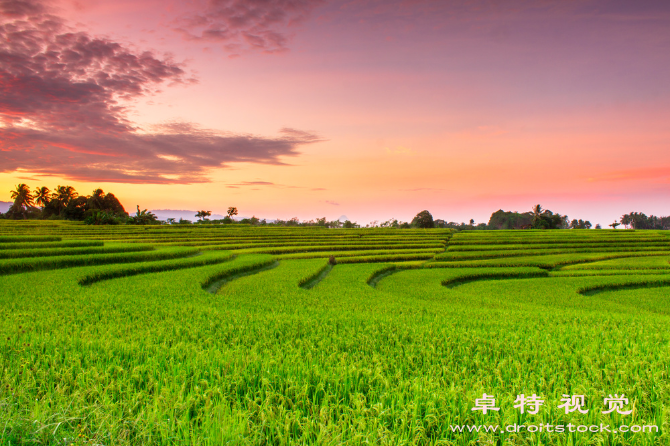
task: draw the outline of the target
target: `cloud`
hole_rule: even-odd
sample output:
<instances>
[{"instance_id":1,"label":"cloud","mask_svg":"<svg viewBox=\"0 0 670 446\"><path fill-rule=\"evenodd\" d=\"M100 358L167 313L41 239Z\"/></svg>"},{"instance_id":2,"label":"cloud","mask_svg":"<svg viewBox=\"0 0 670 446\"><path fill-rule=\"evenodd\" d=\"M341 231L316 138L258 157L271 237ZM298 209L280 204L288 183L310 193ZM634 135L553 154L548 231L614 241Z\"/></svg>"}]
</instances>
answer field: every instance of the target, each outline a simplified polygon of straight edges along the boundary
<instances>
[{"instance_id":1,"label":"cloud","mask_svg":"<svg viewBox=\"0 0 670 446\"><path fill-rule=\"evenodd\" d=\"M263 181L243 181L243 182L232 184L225 187L232 188L236 188L248 186L278 186L275 183Z\"/></svg>"},{"instance_id":2,"label":"cloud","mask_svg":"<svg viewBox=\"0 0 670 446\"><path fill-rule=\"evenodd\" d=\"M293 188L304 189L304 186L296 186L281 184L265 181L255 180L257 181L244 181L237 183L232 183L225 187L231 188L235 188L246 187L255 186L253 187L261 186L277 188L283 189L286 188ZM313 190L326 190L319 187L319 189L310 189ZM303 137L307 138L309 134L304 134ZM261 189L254 188L250 190L259 190Z\"/></svg>"},{"instance_id":3,"label":"cloud","mask_svg":"<svg viewBox=\"0 0 670 446\"><path fill-rule=\"evenodd\" d=\"M327 200L326 199L325 203L336 206L339 206L340 204L333 201Z\"/></svg>"},{"instance_id":4,"label":"cloud","mask_svg":"<svg viewBox=\"0 0 670 446\"><path fill-rule=\"evenodd\" d=\"M281 157L298 155L297 146L321 141L315 134L284 127L276 137L264 137L203 129L185 122L160 124L145 132L134 126L127 118L127 108L133 99L154 93L161 85L189 84L195 81L185 74L183 66L167 58L159 58L150 52L136 53L115 42L72 30L59 18L53 15L39 2L28 0L5 0L0 3L0 172L10 172L20 169L38 174L59 176L82 181L140 183L184 183L207 182L207 171L236 162L283 164Z\"/></svg>"},{"instance_id":5,"label":"cloud","mask_svg":"<svg viewBox=\"0 0 670 446\"><path fill-rule=\"evenodd\" d=\"M325 4L326 0L210 0L205 8L195 12L185 14L174 21L174 28L187 40L207 42L220 42L227 51L236 55L241 51L254 50L266 53L274 53L287 51L287 44L291 37L288 31L308 18L313 9L320 5Z\"/></svg>"},{"instance_id":6,"label":"cloud","mask_svg":"<svg viewBox=\"0 0 670 446\"><path fill-rule=\"evenodd\" d=\"M314 191L324 191L328 189L324 188L312 188L309 190Z\"/></svg>"}]
</instances>

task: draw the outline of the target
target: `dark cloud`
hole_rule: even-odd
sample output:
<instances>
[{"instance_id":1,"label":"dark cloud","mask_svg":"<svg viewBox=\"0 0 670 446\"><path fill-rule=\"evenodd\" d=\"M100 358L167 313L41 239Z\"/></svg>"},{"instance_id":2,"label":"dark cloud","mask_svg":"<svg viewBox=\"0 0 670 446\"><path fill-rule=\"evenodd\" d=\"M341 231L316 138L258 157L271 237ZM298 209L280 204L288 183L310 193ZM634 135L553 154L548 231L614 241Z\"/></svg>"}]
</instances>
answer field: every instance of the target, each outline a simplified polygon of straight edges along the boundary
<instances>
[{"instance_id":1,"label":"dark cloud","mask_svg":"<svg viewBox=\"0 0 670 446\"><path fill-rule=\"evenodd\" d=\"M296 146L316 141L316 137L299 139L289 137L263 138L246 135L230 135L196 130L192 133L162 133L142 134L134 132L118 132L106 134L95 131L57 133L21 128L0 128L2 171L7 172L19 169L45 174L60 175L85 181L148 183L190 183L207 181L206 175L207 169L223 167L232 162L248 162L272 164L283 164L277 157L297 155Z\"/></svg>"},{"instance_id":2,"label":"dark cloud","mask_svg":"<svg viewBox=\"0 0 670 446\"><path fill-rule=\"evenodd\" d=\"M45 8L41 4L33 1L15 0L0 0L0 14L9 17L22 17L44 13Z\"/></svg>"},{"instance_id":3,"label":"dark cloud","mask_svg":"<svg viewBox=\"0 0 670 446\"><path fill-rule=\"evenodd\" d=\"M286 51L290 36L289 32L290 28L304 21L317 6L325 4L326 0L210 0L204 9L181 17L175 21L175 29L188 40L221 42L227 51L234 53L250 49L270 53Z\"/></svg>"},{"instance_id":4,"label":"dark cloud","mask_svg":"<svg viewBox=\"0 0 670 446\"><path fill-rule=\"evenodd\" d=\"M149 133L140 131L126 117L126 105L129 101L154 92L162 84L187 84L191 82L181 65L167 58L160 58L149 52L137 54L115 42L69 29L59 18L49 14L41 4L33 1L12 0L0 2L0 122L0 173L21 169L45 175L56 175L84 181L96 181L150 183L186 183L207 181L207 170L236 162L282 164L280 157L297 155L297 146L318 141L318 137L313 134L289 128L282 129L279 136L273 138L218 132L199 128L187 123L170 123L157 126Z\"/></svg>"}]
</instances>

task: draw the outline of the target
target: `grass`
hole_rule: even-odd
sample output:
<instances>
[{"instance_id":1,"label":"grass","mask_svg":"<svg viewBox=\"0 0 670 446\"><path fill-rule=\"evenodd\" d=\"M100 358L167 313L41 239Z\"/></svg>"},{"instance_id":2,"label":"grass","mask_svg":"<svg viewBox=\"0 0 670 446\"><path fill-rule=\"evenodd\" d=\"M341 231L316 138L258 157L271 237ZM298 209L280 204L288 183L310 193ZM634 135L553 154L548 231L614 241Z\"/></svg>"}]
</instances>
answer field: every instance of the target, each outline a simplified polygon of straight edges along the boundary
<instances>
[{"instance_id":1,"label":"grass","mask_svg":"<svg viewBox=\"0 0 670 446\"><path fill-rule=\"evenodd\" d=\"M80 247L63 247L53 248L31 249L20 249L0 251L0 259L26 258L31 257L44 257L67 256L78 256L96 254L106 254L130 252L150 251L154 249L152 246L146 246L136 245L132 246L126 245L116 245L118 246Z\"/></svg>"},{"instance_id":2,"label":"grass","mask_svg":"<svg viewBox=\"0 0 670 446\"><path fill-rule=\"evenodd\" d=\"M200 245L181 247L149 242L153 251L1 259L0 294L0 444L5 445L446 445L656 446L670 444L668 429L670 410L670 301L669 253L618 251L614 242L610 253L595 251L603 239L658 239L666 235L636 231L508 231L454 234L446 247L460 246L524 245L529 240L566 240L562 248L571 250L574 237L593 240L591 252L446 262L432 260L435 253L396 252L399 236L449 238L451 232L421 231L264 229L94 228L57 222L0 222L0 237L22 238L20 234L46 232L58 243L148 234L153 241L179 233ZM658 424L660 433L453 433L451 424ZM292 259L295 253L271 254L208 249L211 233L231 238L275 240L267 243L291 248L318 247L307 255L343 254L332 267L324 258ZM537 415L522 414L513 407L516 394L539 394L546 402ZM629 416L602 413L605 396L625 393L634 412ZM588 414L566 413L556 408L564 394L585 394ZM494 396L501 411L486 415L470 410L483 392ZM340 248L349 237L382 239L368 249L351 252ZM18 244L35 243L34 252L46 249L44 240L24 240ZM0 255L32 248L0 247ZM137 243L104 245L142 247Z\"/></svg>"},{"instance_id":3,"label":"grass","mask_svg":"<svg viewBox=\"0 0 670 446\"><path fill-rule=\"evenodd\" d=\"M10 259L0 260L0 275L17 274L33 271L68 268L74 267L106 264L142 262L177 258L197 254L197 250L189 248L169 248L153 251L146 251L145 247L135 246L137 252L132 252L132 248L121 253L105 254L92 254L72 256L57 256L42 258L30 258Z\"/></svg>"}]
</instances>

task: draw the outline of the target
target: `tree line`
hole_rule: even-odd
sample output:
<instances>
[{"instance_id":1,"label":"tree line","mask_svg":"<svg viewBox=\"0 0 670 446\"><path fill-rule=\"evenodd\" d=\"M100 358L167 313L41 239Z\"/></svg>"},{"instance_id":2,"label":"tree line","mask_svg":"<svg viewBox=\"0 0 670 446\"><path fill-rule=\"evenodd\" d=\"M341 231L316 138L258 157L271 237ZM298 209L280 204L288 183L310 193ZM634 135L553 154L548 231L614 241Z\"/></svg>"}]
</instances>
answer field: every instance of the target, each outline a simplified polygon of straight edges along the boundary
<instances>
[{"instance_id":1,"label":"tree line","mask_svg":"<svg viewBox=\"0 0 670 446\"><path fill-rule=\"evenodd\" d=\"M32 190L24 183L18 185L11 192L12 204L5 214L0 213L0 218L13 219L59 219L81 221L87 224L192 224L191 220L168 218L165 222L159 221L155 214L138 206L136 214L130 216L116 197L111 193L106 193L100 188L94 190L91 195L81 195L71 186L58 186L53 190L43 186ZM530 211L521 213L499 210L493 213L487 223L475 224L474 218L467 223L459 223L436 219L426 210L421 211L409 223L392 218L383 222L373 221L363 227L370 228L395 228L399 229L420 228L449 228L461 230L483 229L487 230L504 229L589 229L593 227L590 221L579 219L570 220L568 216L553 212L537 204ZM232 218L239 213L237 207L229 207L225 218L217 220L208 220L213 212L206 210L200 210L194 215L200 224L229 224L234 223L265 226L315 226L329 228L361 228L360 224L347 220L343 222L338 220L329 221L324 217L301 222L297 217L287 220L277 219L269 221L255 217L241 219L237 222ZM630 212L608 226L615 229L622 224L625 228L670 230L670 217L647 216L643 213ZM594 229L602 229L598 223Z\"/></svg>"},{"instance_id":2,"label":"tree line","mask_svg":"<svg viewBox=\"0 0 670 446\"><path fill-rule=\"evenodd\" d=\"M45 186L31 190L28 185L23 183L18 185L11 192L12 204L8 210L2 217L10 219L61 219L82 221L99 219L104 218L108 220L119 219L127 219L128 215L119 200L111 193L105 194L102 189L95 189L91 195L81 195L71 186L58 186L54 191Z\"/></svg>"}]
</instances>

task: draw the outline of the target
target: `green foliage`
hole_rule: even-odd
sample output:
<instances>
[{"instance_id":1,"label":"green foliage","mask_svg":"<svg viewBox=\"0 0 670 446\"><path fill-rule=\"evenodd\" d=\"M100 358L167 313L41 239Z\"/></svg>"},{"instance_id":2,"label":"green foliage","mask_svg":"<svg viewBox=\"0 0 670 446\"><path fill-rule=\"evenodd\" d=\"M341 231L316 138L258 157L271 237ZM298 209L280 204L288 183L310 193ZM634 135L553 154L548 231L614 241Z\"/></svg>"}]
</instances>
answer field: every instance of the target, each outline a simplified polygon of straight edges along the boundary
<instances>
[{"instance_id":1,"label":"green foliage","mask_svg":"<svg viewBox=\"0 0 670 446\"><path fill-rule=\"evenodd\" d=\"M127 219L127 224L132 225L149 225L162 224L157 219L156 215L146 209L140 211L139 205L137 205L137 210L136 214L132 216ZM180 219L180 224L184 221Z\"/></svg>"},{"instance_id":2,"label":"green foliage","mask_svg":"<svg viewBox=\"0 0 670 446\"><path fill-rule=\"evenodd\" d=\"M211 211L201 210L195 214L195 217L199 219L201 221L205 221L209 220L206 218L212 215Z\"/></svg>"},{"instance_id":3,"label":"green foliage","mask_svg":"<svg viewBox=\"0 0 670 446\"><path fill-rule=\"evenodd\" d=\"M529 212L523 214L516 212L506 212L501 209L492 214L488 223L488 227L494 229L520 229L528 226L532 223L533 215Z\"/></svg>"},{"instance_id":4,"label":"green foliage","mask_svg":"<svg viewBox=\"0 0 670 446\"><path fill-rule=\"evenodd\" d=\"M91 210L88 214L88 216L84 219L84 223L88 225L116 225L125 223L126 219L125 218L111 212L98 210Z\"/></svg>"},{"instance_id":5,"label":"green foliage","mask_svg":"<svg viewBox=\"0 0 670 446\"><path fill-rule=\"evenodd\" d=\"M589 229L593 226L592 225L589 221L585 221L581 219L578 220L574 218L570 224L570 228L573 229Z\"/></svg>"},{"instance_id":6,"label":"green foliage","mask_svg":"<svg viewBox=\"0 0 670 446\"><path fill-rule=\"evenodd\" d=\"M426 210L425 210L418 213L411 222L411 226L417 228L434 228L434 223L432 215Z\"/></svg>"},{"instance_id":7,"label":"green foliage","mask_svg":"<svg viewBox=\"0 0 670 446\"><path fill-rule=\"evenodd\" d=\"M531 229L564 229L568 227L567 221L568 217L559 214L555 214L549 210L543 210L540 212L536 212L542 209L539 204L535 208L531 225ZM591 224L587 222L588 224L588 229Z\"/></svg>"},{"instance_id":8,"label":"green foliage","mask_svg":"<svg viewBox=\"0 0 670 446\"><path fill-rule=\"evenodd\" d=\"M662 217L657 217L653 215L647 216L644 213L632 212L631 213L623 215L620 220L621 224L624 224L628 228L629 226L636 230L645 229L653 229L670 230L670 216Z\"/></svg>"},{"instance_id":9,"label":"green foliage","mask_svg":"<svg viewBox=\"0 0 670 446\"><path fill-rule=\"evenodd\" d=\"M116 197L110 193L106 194L100 189L96 189L91 196L80 196L72 186L58 186L53 192L47 187L37 187L33 193L26 184L19 184L12 193L12 197L15 201L7 214L9 218L18 219L62 219L82 221L91 216L97 211L102 211L114 215L116 219L107 219L111 222L115 222L128 216L123 207ZM92 224L116 224L118 223L88 223ZM41 206L41 210L33 205Z\"/></svg>"}]
</instances>

